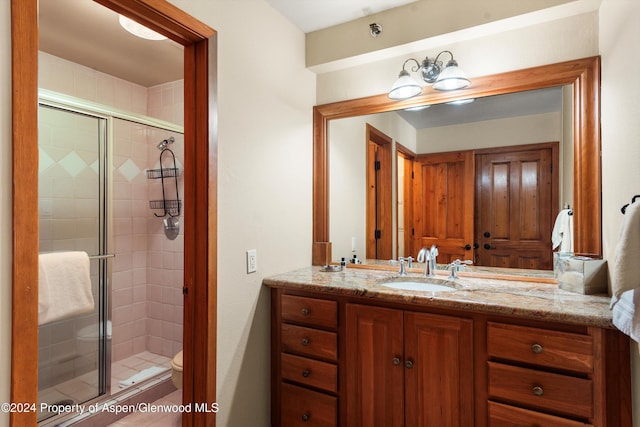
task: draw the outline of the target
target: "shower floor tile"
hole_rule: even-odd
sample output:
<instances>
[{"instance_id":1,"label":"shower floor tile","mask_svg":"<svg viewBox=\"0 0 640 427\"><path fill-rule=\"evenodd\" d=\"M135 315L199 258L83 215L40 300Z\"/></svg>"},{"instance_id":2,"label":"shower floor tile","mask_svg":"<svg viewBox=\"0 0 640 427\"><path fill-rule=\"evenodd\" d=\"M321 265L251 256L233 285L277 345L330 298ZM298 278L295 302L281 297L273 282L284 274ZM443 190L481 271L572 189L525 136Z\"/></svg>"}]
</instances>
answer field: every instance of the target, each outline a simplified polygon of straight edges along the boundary
<instances>
[{"instance_id":1,"label":"shower floor tile","mask_svg":"<svg viewBox=\"0 0 640 427\"><path fill-rule=\"evenodd\" d=\"M155 366L171 369L171 359L167 357L154 354L146 351L112 363L111 380L112 395L119 390L123 390L129 387L121 387L119 383L144 370L145 369Z\"/></svg>"},{"instance_id":2,"label":"shower floor tile","mask_svg":"<svg viewBox=\"0 0 640 427\"><path fill-rule=\"evenodd\" d=\"M96 397L98 386L98 376L96 371L93 371L52 387L39 391L39 401L51 404L67 400L71 400L75 403L83 403ZM112 363L111 368L111 394L113 395L127 389L132 386L120 387L119 383L148 368L155 366L164 367L171 370L171 359L167 357L145 351L129 357ZM39 421L44 414L38 414Z\"/></svg>"}]
</instances>

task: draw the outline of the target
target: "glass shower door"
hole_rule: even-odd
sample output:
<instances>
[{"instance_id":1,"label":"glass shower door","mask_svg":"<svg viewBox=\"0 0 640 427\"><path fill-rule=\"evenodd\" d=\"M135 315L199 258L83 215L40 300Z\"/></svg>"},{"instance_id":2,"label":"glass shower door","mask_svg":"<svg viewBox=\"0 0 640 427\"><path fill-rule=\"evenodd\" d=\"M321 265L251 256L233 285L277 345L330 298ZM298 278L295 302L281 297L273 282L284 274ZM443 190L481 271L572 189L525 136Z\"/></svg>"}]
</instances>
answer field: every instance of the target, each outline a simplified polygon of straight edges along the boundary
<instances>
[{"instance_id":1,"label":"glass shower door","mask_svg":"<svg viewBox=\"0 0 640 427\"><path fill-rule=\"evenodd\" d=\"M94 307L74 307L56 299L55 286L70 286L62 280L49 284L48 298L40 298L39 307L54 304L65 309L56 310L55 316L39 314L39 357L38 372L39 404L79 404L93 399L106 392L106 374L110 334L106 307L107 259L94 256L107 253L106 230L107 225L106 204L106 163L107 119L100 117L41 104L39 108L39 212L40 228L39 253L82 251L93 257L90 261L90 289ZM39 420L54 416L56 412L44 411L37 416Z\"/></svg>"}]
</instances>

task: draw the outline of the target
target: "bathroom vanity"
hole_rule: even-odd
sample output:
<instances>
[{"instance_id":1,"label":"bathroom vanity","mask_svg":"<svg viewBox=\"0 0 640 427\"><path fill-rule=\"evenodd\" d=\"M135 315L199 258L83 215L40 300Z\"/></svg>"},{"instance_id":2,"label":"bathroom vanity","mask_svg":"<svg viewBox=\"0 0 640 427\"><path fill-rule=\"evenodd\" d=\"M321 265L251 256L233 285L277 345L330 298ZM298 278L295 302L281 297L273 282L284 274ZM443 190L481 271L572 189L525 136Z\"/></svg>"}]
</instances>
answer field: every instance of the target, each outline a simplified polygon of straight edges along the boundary
<instances>
[{"instance_id":1,"label":"bathroom vanity","mask_svg":"<svg viewBox=\"0 0 640 427\"><path fill-rule=\"evenodd\" d=\"M464 274L452 284L456 290L446 292L398 289L387 286L398 281L397 272L349 267L339 272L325 272L319 267L310 267L264 279L272 293L272 426L449 426L543 426L566 427L588 426L609 427L631 426L631 408L629 339L612 326L608 297L578 295L561 290L555 284L528 278L505 280L479 274L473 277ZM410 272L409 277L419 281L420 273Z\"/></svg>"}]
</instances>

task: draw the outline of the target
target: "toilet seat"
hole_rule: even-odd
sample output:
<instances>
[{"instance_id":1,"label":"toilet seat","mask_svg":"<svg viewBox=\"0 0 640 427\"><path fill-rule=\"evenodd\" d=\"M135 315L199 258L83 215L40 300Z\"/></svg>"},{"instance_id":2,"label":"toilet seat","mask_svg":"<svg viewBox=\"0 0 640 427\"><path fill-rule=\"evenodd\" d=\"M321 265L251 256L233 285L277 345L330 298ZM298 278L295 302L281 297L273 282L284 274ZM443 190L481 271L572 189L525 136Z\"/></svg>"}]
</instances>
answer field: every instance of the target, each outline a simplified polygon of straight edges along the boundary
<instances>
[{"instance_id":1,"label":"toilet seat","mask_svg":"<svg viewBox=\"0 0 640 427\"><path fill-rule=\"evenodd\" d=\"M179 389L182 388L183 361L183 351L179 351L174 357L171 364L172 366L172 381L175 387Z\"/></svg>"}]
</instances>

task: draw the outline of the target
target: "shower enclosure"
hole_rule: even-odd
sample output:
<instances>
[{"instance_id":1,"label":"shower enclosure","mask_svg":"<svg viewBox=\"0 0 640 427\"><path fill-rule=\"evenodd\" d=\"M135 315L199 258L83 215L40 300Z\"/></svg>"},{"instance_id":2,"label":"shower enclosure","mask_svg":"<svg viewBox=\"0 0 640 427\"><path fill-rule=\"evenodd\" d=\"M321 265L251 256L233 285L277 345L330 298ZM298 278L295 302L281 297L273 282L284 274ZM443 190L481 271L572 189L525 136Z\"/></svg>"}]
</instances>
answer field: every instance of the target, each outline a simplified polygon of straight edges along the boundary
<instances>
[{"instance_id":1,"label":"shower enclosure","mask_svg":"<svg viewBox=\"0 0 640 427\"><path fill-rule=\"evenodd\" d=\"M158 210L154 203L169 198L181 208L183 141L181 126L155 119L114 111L42 90L39 111L39 179L40 253L83 251L89 255L90 283L86 283L94 300L93 308L78 313L71 305L57 299L54 291L40 298L39 307L55 304L69 309L52 318L40 314L39 335L39 408L53 408L38 413L38 421L48 425L77 414L54 412L58 405L87 404L116 398L141 386L169 385L172 356L182 349L182 325L183 241L180 229L180 210ZM162 147L173 155L170 164L157 146L161 141L173 141ZM154 171L162 172L162 180L154 179ZM69 285L49 283L49 288Z\"/></svg>"}]
</instances>

